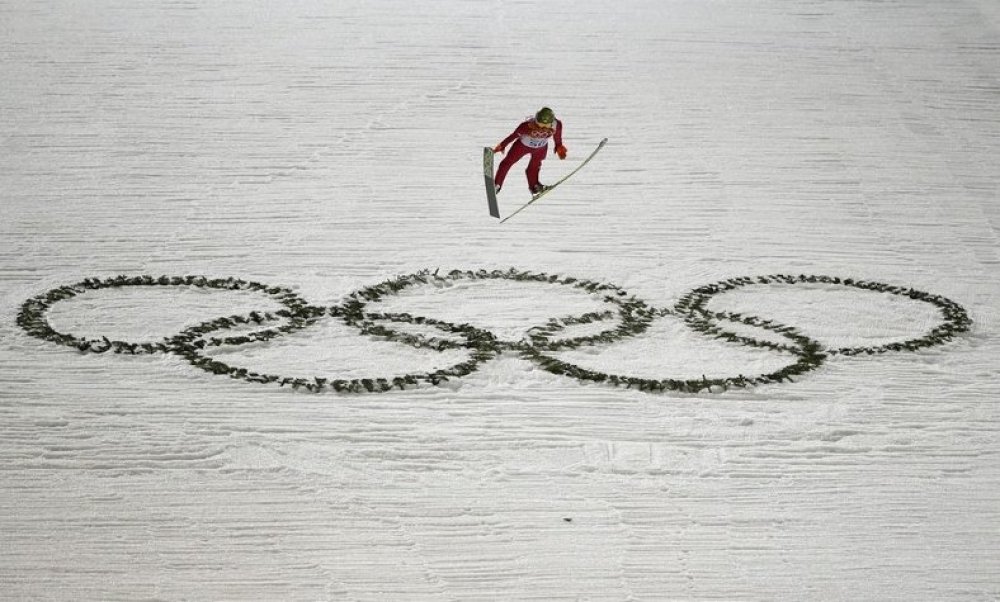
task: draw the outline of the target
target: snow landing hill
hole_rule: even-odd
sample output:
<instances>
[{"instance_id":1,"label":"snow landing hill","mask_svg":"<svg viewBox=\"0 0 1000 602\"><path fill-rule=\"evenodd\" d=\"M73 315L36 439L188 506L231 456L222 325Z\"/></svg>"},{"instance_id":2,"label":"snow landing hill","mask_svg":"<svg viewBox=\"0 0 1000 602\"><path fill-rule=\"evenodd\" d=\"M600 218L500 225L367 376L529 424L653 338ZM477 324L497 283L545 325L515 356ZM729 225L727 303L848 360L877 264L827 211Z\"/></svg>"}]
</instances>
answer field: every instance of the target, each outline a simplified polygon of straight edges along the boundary
<instances>
[{"instance_id":1,"label":"snow landing hill","mask_svg":"<svg viewBox=\"0 0 1000 602\"><path fill-rule=\"evenodd\" d=\"M0 514L0 598L7 600L995 600L1000 594L1000 371L998 257L1000 150L1000 13L987 1L758 0L501 3L483 1L243 3L42 2L0 4ZM567 183L501 227L486 211L479 154L544 104L564 120L568 159L545 161L543 182L560 179L606 136L608 147ZM518 166L499 197L503 214L529 197Z\"/></svg>"}]
</instances>

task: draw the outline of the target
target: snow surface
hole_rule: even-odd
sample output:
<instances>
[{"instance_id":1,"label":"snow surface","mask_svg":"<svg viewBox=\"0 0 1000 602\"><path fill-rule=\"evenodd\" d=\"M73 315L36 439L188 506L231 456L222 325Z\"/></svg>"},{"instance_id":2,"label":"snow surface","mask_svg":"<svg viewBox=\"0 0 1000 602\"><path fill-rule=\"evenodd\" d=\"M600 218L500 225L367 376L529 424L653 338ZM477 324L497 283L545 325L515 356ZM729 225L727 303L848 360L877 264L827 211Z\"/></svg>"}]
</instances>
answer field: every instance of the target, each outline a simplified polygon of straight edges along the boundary
<instances>
[{"instance_id":1,"label":"snow surface","mask_svg":"<svg viewBox=\"0 0 1000 602\"><path fill-rule=\"evenodd\" d=\"M665 0L226 2L97 0L77 2L0 2L0 598L9 600L993 600L1000 598L1000 253L1000 11L993 0ZM948 343L912 351L829 357L819 369L780 383L716 393L647 393L556 376L509 351L463 379L374 395L315 393L209 375L174 355L85 354L28 335L15 321L25 300L89 277L205 274L289 287L317 307L341 303L352 291L419 270L511 268L615 284L656 309L669 309L691 289L737 276L815 274L870 280L947 297L969 311L971 329ZM743 286L712 299L710 307L785 323L829 348L878 345L920 337L942 320L936 307L910 298L832 285ZM280 307L253 291L133 287L92 291L52 305L50 324L75 336L155 343L206 320ZM434 351L367 337L330 316L281 339L210 350L229 364L300 377L356 378L432 370L468 359L468 349ZM472 324L514 343L547 320L609 309L601 298L564 285L489 280L411 287L371 308ZM635 338L550 353L588 368L648 378L723 377L780 370L795 354L705 338L668 312ZM547 160L542 181L567 173L605 135L608 147L566 185L502 226L485 213L479 153L544 104L564 120L568 160ZM521 167L513 169L500 199L504 215L528 198ZM604 324L569 325L561 336L595 335ZM407 330L461 341L433 326L407 324ZM779 335L741 324L743 336L773 339Z\"/></svg>"}]
</instances>

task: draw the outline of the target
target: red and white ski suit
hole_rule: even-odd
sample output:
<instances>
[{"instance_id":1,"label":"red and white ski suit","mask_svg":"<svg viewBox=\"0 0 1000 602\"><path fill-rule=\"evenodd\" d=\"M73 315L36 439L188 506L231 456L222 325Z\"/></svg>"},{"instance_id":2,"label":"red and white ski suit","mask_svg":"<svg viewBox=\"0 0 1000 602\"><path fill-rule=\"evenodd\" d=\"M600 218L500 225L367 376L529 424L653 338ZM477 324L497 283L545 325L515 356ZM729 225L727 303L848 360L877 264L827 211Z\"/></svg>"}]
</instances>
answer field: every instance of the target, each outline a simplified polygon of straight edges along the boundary
<instances>
[{"instance_id":1,"label":"red and white ski suit","mask_svg":"<svg viewBox=\"0 0 1000 602\"><path fill-rule=\"evenodd\" d=\"M534 118L530 118L523 122L506 138L494 149L502 152L507 145L513 143L506 155L499 165L495 174L494 181L497 186L502 186L508 172L512 166L527 154L531 156L526 170L527 182L530 190L534 191L539 185L539 174L542 161L546 158L549 138L553 138L561 157L565 157L565 149L562 144L562 122L556 118L554 128L546 127L536 122Z\"/></svg>"}]
</instances>

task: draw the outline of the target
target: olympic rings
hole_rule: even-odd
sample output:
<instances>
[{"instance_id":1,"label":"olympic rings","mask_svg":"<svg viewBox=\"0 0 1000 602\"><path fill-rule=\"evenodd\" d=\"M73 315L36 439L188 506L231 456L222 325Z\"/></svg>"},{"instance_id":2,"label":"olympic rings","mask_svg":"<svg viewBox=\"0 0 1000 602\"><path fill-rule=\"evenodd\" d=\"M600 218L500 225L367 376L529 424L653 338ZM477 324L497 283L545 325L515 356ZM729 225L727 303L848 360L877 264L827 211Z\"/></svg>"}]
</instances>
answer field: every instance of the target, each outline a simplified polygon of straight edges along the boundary
<instances>
[{"instance_id":1,"label":"olympic rings","mask_svg":"<svg viewBox=\"0 0 1000 602\"><path fill-rule=\"evenodd\" d=\"M193 346L180 346L177 352L195 366L214 374L225 375L255 383L275 383L316 392L329 388L339 392L385 392L397 387L401 389L423 383L438 385L452 377L459 378L473 372L483 363L497 355L493 349L477 343L476 338L483 332L473 328L425 318L421 323L465 336L465 345L443 340L438 345L424 345L414 337L402 334L399 339L419 347L432 347L439 351L450 348L466 347L472 350L471 358L448 367L429 372L390 377L372 377L347 379L324 377L309 379L286 377L279 375L264 374L229 365L202 354ZM358 325L363 334L384 335L389 331L375 324L377 319L401 322L411 322L411 317L394 314L369 314L364 322ZM225 324L211 324L200 329L200 334L229 327Z\"/></svg>"},{"instance_id":2,"label":"olympic rings","mask_svg":"<svg viewBox=\"0 0 1000 602\"><path fill-rule=\"evenodd\" d=\"M523 272L512 268L505 271L453 271L443 275L427 270L394 278L349 294L344 302L330 307L312 306L289 289L231 278L210 279L203 276L161 277L144 276L91 279L54 289L25 301L16 320L26 334L85 352L127 354L171 353L208 372L254 383L272 383L315 392L327 390L346 393L378 393L425 384L436 385L473 373L484 363L506 352L516 353L551 373L588 381L648 391L711 392L781 382L817 369L831 355L881 354L892 351L915 350L943 343L968 330L972 322L964 308L946 297L882 283L815 275L775 275L735 278L696 288L683 296L673 307L658 310L614 285L541 273ZM706 309L712 297L749 285L790 285L802 283L842 286L906 297L936 306L944 319L924 336L882 346L827 349L797 329L755 316ZM172 286L262 293L284 308L275 312L258 312L206 321L155 343L135 343L102 338L95 340L58 332L48 323L47 312L57 303L89 291L135 286ZM265 342L308 327L325 318L338 318L366 335L435 351L466 349L470 357L450 366L426 372L386 377L353 378L315 377L308 379L261 373L220 362L205 353L206 348ZM446 283L458 280L507 280L563 286L592 296L614 309L554 319L530 329L521 341L502 341L486 329L403 313L369 312L369 305L414 286ZM598 372L557 359L551 352L614 342L646 332L654 320L665 317L678 318L697 332L732 343L785 353L794 356L793 363L768 374L707 379L643 378ZM553 337L570 326L602 322L616 318L618 324L593 335L559 339ZM746 336L724 328L726 321L766 330L788 342L782 343ZM387 323L423 325L444 333L445 337L416 334L383 325ZM217 338L211 334L244 326L263 327L245 335ZM271 322L282 322L279 326L264 327Z\"/></svg>"},{"instance_id":3,"label":"olympic rings","mask_svg":"<svg viewBox=\"0 0 1000 602\"><path fill-rule=\"evenodd\" d=\"M687 294L675 305L675 309L690 316L690 321L693 325L713 328L712 322L718 319L751 323L760 326L767 324L758 319L728 312L710 313L705 307L711 297L749 285L796 284L808 283L842 286L900 296L928 303L938 308L944 320L924 336L900 342L871 347L848 347L826 350L830 355L871 355L904 350L913 351L938 344L968 330L971 320L963 307L944 297L883 283L818 275L771 275L767 276L735 278L700 287ZM774 346L769 343L740 337L742 342L762 346Z\"/></svg>"},{"instance_id":4,"label":"olympic rings","mask_svg":"<svg viewBox=\"0 0 1000 602\"><path fill-rule=\"evenodd\" d=\"M754 324L743 322L773 331L798 344L794 347L782 346L757 341L736 335L724 335L720 329L708 328L700 329L705 335L723 335L715 337L756 347L767 347L781 351L787 351L798 357L796 361L777 371L757 376L738 375L724 378L678 379L670 378L654 379L612 374L585 369L542 353L538 349L530 348L523 351L522 355L534 361L544 369L554 374L570 376L582 381L591 381L653 392L673 391L692 392L717 392L733 388L746 388L761 384L781 382L818 368L825 358L818 343L799 333L792 328L773 324ZM686 324L699 330L694 322L685 319ZM666 316L673 313L665 310L660 314Z\"/></svg>"},{"instance_id":5,"label":"olympic rings","mask_svg":"<svg viewBox=\"0 0 1000 602\"><path fill-rule=\"evenodd\" d=\"M368 303L396 294L415 285L434 283L440 284L458 280L513 280L521 282L536 282L570 287L600 298L604 302L616 306L622 322L615 328L606 330L595 335L583 336L569 339L551 340L551 335L568 325L591 323L613 317L613 312L592 312L584 315L553 319L543 326L533 327L529 332L530 341L504 342L493 339L492 344L498 351L509 350L524 350L530 348L554 350L617 340L646 331L656 311L640 300L631 297L622 289L614 285L563 277L541 273L522 272L511 269L506 271L453 271L445 275L425 272L403 276L352 293L344 312L345 318L349 324L354 324Z\"/></svg>"},{"instance_id":6,"label":"olympic rings","mask_svg":"<svg viewBox=\"0 0 1000 602\"><path fill-rule=\"evenodd\" d=\"M133 343L108 339L92 340L58 332L48 322L46 314L55 303L72 298L89 291L137 286L188 287L236 291L243 290L264 293L287 309L276 314L252 312L246 316L234 316L215 320L220 323L247 324L271 321L277 316L292 318L304 314L309 305L291 290L232 278L218 279L209 279L203 276L169 277L165 276L157 277L147 276L129 277L121 276L104 280L90 279L71 285L56 288L26 301L22 306L17 322L28 334L44 340L77 348L81 352L103 353L108 351L135 355L172 352L178 342L186 343L197 336L197 327L155 343ZM299 328L284 328L279 331L268 331L247 335L255 340L264 340ZM227 344L225 340L215 344Z\"/></svg>"}]
</instances>

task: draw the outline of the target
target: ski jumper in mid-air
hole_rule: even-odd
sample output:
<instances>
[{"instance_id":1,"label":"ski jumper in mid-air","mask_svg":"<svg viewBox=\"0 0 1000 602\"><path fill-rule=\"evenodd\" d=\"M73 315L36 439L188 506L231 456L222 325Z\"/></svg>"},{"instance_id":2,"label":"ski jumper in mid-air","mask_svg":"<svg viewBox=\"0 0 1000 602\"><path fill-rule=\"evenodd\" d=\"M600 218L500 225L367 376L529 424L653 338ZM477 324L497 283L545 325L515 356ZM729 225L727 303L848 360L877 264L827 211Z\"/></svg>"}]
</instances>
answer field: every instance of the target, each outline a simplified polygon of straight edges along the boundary
<instances>
[{"instance_id":1,"label":"ski jumper in mid-air","mask_svg":"<svg viewBox=\"0 0 1000 602\"><path fill-rule=\"evenodd\" d=\"M512 133L493 149L495 153L504 153L505 148L510 144L510 150L497 168L494 180L497 192L499 192L511 167L526 155L531 155L526 171L527 183L532 194L536 195L544 191L547 187L539 182L539 174L542 162L546 158L549 138L554 138L555 150L560 159L565 159L568 151L562 143L562 122L555 118L554 112L549 107L543 107L533 118L529 118L520 124Z\"/></svg>"}]
</instances>

